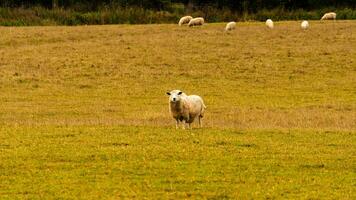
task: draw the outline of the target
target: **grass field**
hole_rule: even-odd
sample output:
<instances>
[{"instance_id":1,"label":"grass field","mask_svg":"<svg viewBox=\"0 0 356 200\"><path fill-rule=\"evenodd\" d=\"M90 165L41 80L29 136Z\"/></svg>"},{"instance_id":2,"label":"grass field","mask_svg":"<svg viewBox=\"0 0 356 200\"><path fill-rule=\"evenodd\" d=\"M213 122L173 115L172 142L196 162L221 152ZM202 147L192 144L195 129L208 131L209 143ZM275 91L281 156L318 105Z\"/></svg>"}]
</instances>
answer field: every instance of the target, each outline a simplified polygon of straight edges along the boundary
<instances>
[{"instance_id":1,"label":"grass field","mask_svg":"<svg viewBox=\"0 0 356 200\"><path fill-rule=\"evenodd\" d=\"M310 21L311 29L304 31L300 30L300 22L276 22L274 31L266 29L264 23L252 22L238 23L236 31L229 33L223 33L224 24L208 24L201 27L190 28L173 25L139 25L52 27L0 27L0 199L49 199L53 198L112 199L128 198L149 199L199 198L206 199L356 199L356 21ZM189 94L197 94L203 97L207 106L204 129L174 130L174 121L168 113L168 98L165 92L178 88Z\"/></svg>"}]
</instances>

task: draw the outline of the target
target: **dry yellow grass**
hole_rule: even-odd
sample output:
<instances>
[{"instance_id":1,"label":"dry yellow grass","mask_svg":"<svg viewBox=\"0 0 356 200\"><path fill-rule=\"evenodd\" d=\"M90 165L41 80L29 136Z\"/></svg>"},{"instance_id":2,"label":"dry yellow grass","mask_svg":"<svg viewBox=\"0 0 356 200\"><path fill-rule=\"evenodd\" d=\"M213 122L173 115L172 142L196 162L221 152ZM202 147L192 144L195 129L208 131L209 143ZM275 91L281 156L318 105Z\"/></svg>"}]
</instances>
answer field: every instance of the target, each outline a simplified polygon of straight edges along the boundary
<instances>
[{"instance_id":1,"label":"dry yellow grass","mask_svg":"<svg viewBox=\"0 0 356 200\"><path fill-rule=\"evenodd\" d=\"M208 107L205 123L207 127L253 129L326 129L347 130L356 130L356 25L354 21L319 22L311 21L311 29L306 31L300 30L299 22L277 22L274 30L265 29L264 23L238 23L236 30L228 34L223 34L224 24L208 24L201 27L190 28L173 25L127 25L105 26L51 27L0 27L0 102L0 123L4 125L26 124L35 125L94 125L98 124L119 125L173 126L173 121L168 112L166 91L178 88L189 94L199 94L204 98Z\"/></svg>"},{"instance_id":2,"label":"dry yellow grass","mask_svg":"<svg viewBox=\"0 0 356 200\"><path fill-rule=\"evenodd\" d=\"M278 22L273 30L267 29L263 23L238 23L235 31L224 34L224 24L212 24L191 28L174 25L136 25L61 27L0 27L0 199L188 199L355 199L356 89L356 21L319 22L311 20L311 28L306 31L300 30L300 22ZM174 130L174 121L168 113L168 98L165 91L180 89L189 94L200 94L208 107L204 124L208 127L189 131Z\"/></svg>"}]
</instances>

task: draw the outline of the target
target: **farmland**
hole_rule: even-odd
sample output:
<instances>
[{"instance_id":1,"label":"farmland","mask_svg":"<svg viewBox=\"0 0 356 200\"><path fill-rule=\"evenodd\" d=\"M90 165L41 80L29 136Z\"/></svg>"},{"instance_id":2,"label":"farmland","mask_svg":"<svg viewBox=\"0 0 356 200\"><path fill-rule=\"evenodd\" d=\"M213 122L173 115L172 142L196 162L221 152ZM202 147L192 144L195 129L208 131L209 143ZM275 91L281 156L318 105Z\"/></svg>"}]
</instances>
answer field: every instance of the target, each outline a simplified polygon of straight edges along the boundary
<instances>
[{"instance_id":1,"label":"farmland","mask_svg":"<svg viewBox=\"0 0 356 200\"><path fill-rule=\"evenodd\" d=\"M249 22L237 23L237 29L230 33L224 33L224 24L207 24L202 27L191 28L165 24L159 25L141 25L17 27L0 27L0 199L29 198L81 198L85 199L148 198L208 198L215 199L244 198L314 198L355 199L356 89L356 21L310 21L311 28L302 32L299 21L276 22L274 30L268 30L261 22ZM193 130L174 130L174 121L168 113L168 98L165 92L178 88L189 94L197 94L203 97L207 106L203 130L193 125Z\"/></svg>"}]
</instances>

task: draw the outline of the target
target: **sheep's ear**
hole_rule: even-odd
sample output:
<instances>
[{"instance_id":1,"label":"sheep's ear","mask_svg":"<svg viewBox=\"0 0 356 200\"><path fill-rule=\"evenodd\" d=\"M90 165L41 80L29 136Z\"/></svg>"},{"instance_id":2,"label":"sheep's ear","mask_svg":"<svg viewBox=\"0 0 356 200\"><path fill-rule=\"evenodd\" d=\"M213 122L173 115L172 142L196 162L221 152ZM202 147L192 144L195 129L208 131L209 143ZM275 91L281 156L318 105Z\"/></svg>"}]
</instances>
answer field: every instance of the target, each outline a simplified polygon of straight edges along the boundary
<instances>
[{"instance_id":1,"label":"sheep's ear","mask_svg":"<svg viewBox=\"0 0 356 200\"><path fill-rule=\"evenodd\" d=\"M181 90L178 94L179 95L183 94L182 93Z\"/></svg>"},{"instance_id":2,"label":"sheep's ear","mask_svg":"<svg viewBox=\"0 0 356 200\"><path fill-rule=\"evenodd\" d=\"M171 95L171 93L169 92L166 93L167 95Z\"/></svg>"}]
</instances>

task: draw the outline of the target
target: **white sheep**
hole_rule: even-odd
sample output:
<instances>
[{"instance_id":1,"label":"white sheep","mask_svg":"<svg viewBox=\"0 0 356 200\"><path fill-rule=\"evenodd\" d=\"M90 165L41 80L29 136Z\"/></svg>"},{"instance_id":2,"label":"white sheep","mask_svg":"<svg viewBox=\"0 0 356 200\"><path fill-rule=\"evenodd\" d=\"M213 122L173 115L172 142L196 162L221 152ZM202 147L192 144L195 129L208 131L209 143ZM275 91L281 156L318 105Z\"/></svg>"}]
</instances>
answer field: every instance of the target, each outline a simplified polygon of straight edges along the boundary
<instances>
[{"instance_id":1,"label":"white sheep","mask_svg":"<svg viewBox=\"0 0 356 200\"><path fill-rule=\"evenodd\" d=\"M302 20L301 27L304 31L305 30L309 28L309 24L308 21L304 20L303 22Z\"/></svg>"},{"instance_id":2,"label":"white sheep","mask_svg":"<svg viewBox=\"0 0 356 200\"><path fill-rule=\"evenodd\" d=\"M180 27L181 25L189 23L192 18L191 16L185 16L180 19L178 24L179 24Z\"/></svg>"},{"instance_id":3,"label":"white sheep","mask_svg":"<svg viewBox=\"0 0 356 200\"><path fill-rule=\"evenodd\" d=\"M334 12L328 12L330 13L325 13L321 19L322 20L335 20L336 18L336 13Z\"/></svg>"},{"instance_id":4,"label":"white sheep","mask_svg":"<svg viewBox=\"0 0 356 200\"><path fill-rule=\"evenodd\" d=\"M274 24L272 20L271 19L267 19L266 22L266 26L271 29L275 28L274 27Z\"/></svg>"},{"instance_id":5,"label":"white sheep","mask_svg":"<svg viewBox=\"0 0 356 200\"><path fill-rule=\"evenodd\" d=\"M201 97L196 95L191 95L187 96L186 94L179 90L173 90L170 92L166 92L169 96L169 109L172 116L176 121L176 129L178 129L179 123L180 122L184 123L183 124L183 129L185 129L185 124L188 124L188 126L191 130L191 123L196 119L194 118L198 118L200 129L202 126L202 119L204 115L205 109L206 107Z\"/></svg>"},{"instance_id":6,"label":"white sheep","mask_svg":"<svg viewBox=\"0 0 356 200\"><path fill-rule=\"evenodd\" d=\"M205 24L204 23L204 18L200 17L196 17L198 18L194 18L189 21L188 26L197 26Z\"/></svg>"},{"instance_id":7,"label":"white sheep","mask_svg":"<svg viewBox=\"0 0 356 200\"><path fill-rule=\"evenodd\" d=\"M231 22L227 23L226 28L225 26L225 31L230 31L236 28L236 22Z\"/></svg>"}]
</instances>

